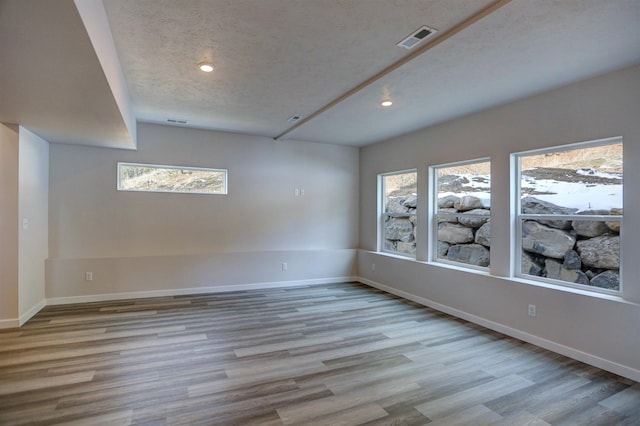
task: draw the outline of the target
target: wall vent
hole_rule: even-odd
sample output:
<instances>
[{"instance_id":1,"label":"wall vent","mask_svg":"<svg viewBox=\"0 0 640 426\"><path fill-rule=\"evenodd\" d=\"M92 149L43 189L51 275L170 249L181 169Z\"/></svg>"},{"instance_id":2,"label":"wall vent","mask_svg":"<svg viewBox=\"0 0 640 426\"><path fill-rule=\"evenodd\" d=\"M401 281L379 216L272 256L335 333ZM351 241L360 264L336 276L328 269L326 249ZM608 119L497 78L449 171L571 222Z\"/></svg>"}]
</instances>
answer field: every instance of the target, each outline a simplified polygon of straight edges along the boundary
<instances>
[{"instance_id":1,"label":"wall vent","mask_svg":"<svg viewBox=\"0 0 640 426\"><path fill-rule=\"evenodd\" d=\"M167 122L174 124L188 124L188 120L174 119L167 119Z\"/></svg>"},{"instance_id":2,"label":"wall vent","mask_svg":"<svg viewBox=\"0 0 640 426\"><path fill-rule=\"evenodd\" d=\"M289 117L287 121L290 123L294 124L298 122L301 118L302 117L298 115L294 115L290 117Z\"/></svg>"},{"instance_id":3,"label":"wall vent","mask_svg":"<svg viewBox=\"0 0 640 426\"><path fill-rule=\"evenodd\" d=\"M397 45L406 49L411 49L424 40L429 37L436 33L438 30L427 26L423 26L408 36L397 44Z\"/></svg>"}]
</instances>

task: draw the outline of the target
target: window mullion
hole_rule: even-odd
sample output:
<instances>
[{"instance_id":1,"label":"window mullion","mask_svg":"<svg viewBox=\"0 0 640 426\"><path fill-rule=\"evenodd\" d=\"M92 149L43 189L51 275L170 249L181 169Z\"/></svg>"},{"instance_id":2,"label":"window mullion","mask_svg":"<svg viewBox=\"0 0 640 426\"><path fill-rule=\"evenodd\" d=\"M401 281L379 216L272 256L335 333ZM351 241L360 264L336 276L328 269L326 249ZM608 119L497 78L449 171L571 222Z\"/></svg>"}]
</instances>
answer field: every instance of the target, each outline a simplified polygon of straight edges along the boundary
<instances>
[{"instance_id":1,"label":"window mullion","mask_svg":"<svg viewBox=\"0 0 640 426\"><path fill-rule=\"evenodd\" d=\"M522 214L522 213L518 215L519 218L527 220L566 220L570 221L577 220L604 221L618 221L622 220L623 216L619 215L563 215L559 214L555 215L549 214Z\"/></svg>"}]
</instances>

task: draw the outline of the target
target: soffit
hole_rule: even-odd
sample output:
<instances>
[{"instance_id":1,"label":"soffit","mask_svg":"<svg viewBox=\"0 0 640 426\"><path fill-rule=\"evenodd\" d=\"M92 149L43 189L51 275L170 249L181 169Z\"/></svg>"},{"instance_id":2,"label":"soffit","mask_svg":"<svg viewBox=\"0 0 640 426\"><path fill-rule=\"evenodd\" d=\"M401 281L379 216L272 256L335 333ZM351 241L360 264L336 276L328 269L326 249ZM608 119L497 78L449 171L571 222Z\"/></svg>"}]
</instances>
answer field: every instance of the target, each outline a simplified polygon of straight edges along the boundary
<instances>
[{"instance_id":1,"label":"soffit","mask_svg":"<svg viewBox=\"0 0 640 426\"><path fill-rule=\"evenodd\" d=\"M47 140L53 142L101 146L133 148L133 138L126 126L82 21L72 0L41 1L35 0L9 0L0 2L0 87L0 122L20 124Z\"/></svg>"}]
</instances>

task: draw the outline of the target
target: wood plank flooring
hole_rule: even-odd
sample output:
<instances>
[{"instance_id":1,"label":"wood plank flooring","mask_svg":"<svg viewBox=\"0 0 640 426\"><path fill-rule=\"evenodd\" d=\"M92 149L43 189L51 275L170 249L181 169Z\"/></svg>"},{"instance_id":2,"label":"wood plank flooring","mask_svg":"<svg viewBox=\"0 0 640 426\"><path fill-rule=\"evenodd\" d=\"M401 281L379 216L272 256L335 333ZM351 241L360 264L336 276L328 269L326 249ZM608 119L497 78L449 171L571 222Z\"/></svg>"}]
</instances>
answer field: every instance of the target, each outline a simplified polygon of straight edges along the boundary
<instances>
[{"instance_id":1,"label":"wood plank flooring","mask_svg":"<svg viewBox=\"0 0 640 426\"><path fill-rule=\"evenodd\" d=\"M640 425L640 384L359 284L342 284L83 304L45 308L22 328L0 331L0 424L155 425L423 425Z\"/></svg>"}]
</instances>

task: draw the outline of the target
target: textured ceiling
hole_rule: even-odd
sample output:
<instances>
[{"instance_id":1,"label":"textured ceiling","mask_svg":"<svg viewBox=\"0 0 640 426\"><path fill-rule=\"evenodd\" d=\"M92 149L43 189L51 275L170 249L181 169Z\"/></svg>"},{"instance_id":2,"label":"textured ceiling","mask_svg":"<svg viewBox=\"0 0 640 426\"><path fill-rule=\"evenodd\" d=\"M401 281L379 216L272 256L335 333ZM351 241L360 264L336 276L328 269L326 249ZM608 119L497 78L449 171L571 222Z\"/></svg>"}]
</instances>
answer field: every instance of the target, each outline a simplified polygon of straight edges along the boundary
<instances>
[{"instance_id":1,"label":"textured ceiling","mask_svg":"<svg viewBox=\"0 0 640 426\"><path fill-rule=\"evenodd\" d=\"M459 116L518 99L616 69L640 62L640 1L538 0L521 0L510 3L361 92L288 135L292 138L316 141L327 140L346 144L361 145L385 139ZM379 108L378 103L382 91L390 92L395 103L392 109ZM345 124L335 127L336 122Z\"/></svg>"},{"instance_id":2,"label":"textured ceiling","mask_svg":"<svg viewBox=\"0 0 640 426\"><path fill-rule=\"evenodd\" d=\"M322 0L302 1L280 0L197 0L185 1L163 0L110 0L104 2L125 73L129 78L131 93L139 119L165 123L167 118L187 119L191 125L256 134L275 136L291 125L286 120L293 115L306 116L409 53L395 44L425 23L443 31L489 4L493 0L366 0ZM209 59L217 66L213 74L204 74L196 69L196 63Z\"/></svg>"},{"instance_id":3,"label":"textured ceiling","mask_svg":"<svg viewBox=\"0 0 640 426\"><path fill-rule=\"evenodd\" d=\"M111 0L104 2L139 120L165 123L167 118L187 119L192 126L275 136L291 126L286 119L293 115L307 116L410 53L394 44L423 24L440 29L439 35L490 4L492 0L306 0L191 0ZM515 0L287 135L294 139L343 144L363 145L621 67L640 61L640 2L636 0ZM202 60L211 60L218 68L210 75L199 72L194 66ZM396 101L392 109L382 109L378 104L385 95Z\"/></svg>"},{"instance_id":4,"label":"textured ceiling","mask_svg":"<svg viewBox=\"0 0 640 426\"><path fill-rule=\"evenodd\" d=\"M132 147L123 118L128 102L138 121L167 123L167 119L189 120L188 126L274 137L286 132L285 139L363 146L456 117L640 62L640 0L513 0L487 16L448 38L451 29L491 4L495 0L102 0L0 0L0 121L21 123L52 142ZM395 44L422 25L436 27L443 42L294 129L287 119L293 115L309 116L412 53ZM79 14L77 6L88 5L99 8L107 24L102 30ZM99 33L115 47L119 61L104 57L89 35ZM108 76L121 68L127 86L117 91ZM210 75L198 71L196 63L210 59L217 67ZM393 99L394 106L385 110L378 105L384 96Z\"/></svg>"}]
</instances>

